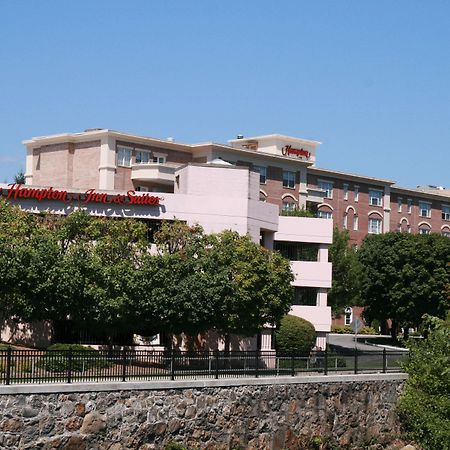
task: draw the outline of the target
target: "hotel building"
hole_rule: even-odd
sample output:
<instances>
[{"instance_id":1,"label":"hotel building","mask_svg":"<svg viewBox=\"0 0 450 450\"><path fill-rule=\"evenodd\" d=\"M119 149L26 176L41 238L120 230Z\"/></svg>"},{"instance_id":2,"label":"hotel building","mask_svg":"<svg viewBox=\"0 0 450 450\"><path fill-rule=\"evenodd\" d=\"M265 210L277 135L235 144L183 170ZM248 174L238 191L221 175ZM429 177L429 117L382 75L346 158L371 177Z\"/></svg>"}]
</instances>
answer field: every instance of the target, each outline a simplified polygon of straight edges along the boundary
<instances>
[{"instance_id":1,"label":"hotel building","mask_svg":"<svg viewBox=\"0 0 450 450\"><path fill-rule=\"evenodd\" d=\"M326 334L330 331L331 311L327 304L327 291L331 286L331 265L328 261L328 249L332 239L332 224L348 230L352 243L359 244L366 235L394 231L417 233L435 232L450 236L450 190L432 187L409 189L398 187L393 181L319 168L316 164L317 150L321 142L275 134L248 138L239 136L225 144L212 143L186 144L171 139L158 139L104 129L89 129L83 132L37 137L24 141L27 150L25 179L27 187L46 187L66 191L70 197L83 196L88 189L107 194L109 199L133 191L140 197L156 197L161 200L157 206L106 204L91 202L82 205L92 214L101 216L128 217L158 220L175 218L202 225L206 232L217 232L228 228L248 235L268 248L275 248L290 259L295 278L295 294L291 313L307 319L315 326L318 338L317 344L324 348ZM30 212L48 211L57 214L68 214L77 203L19 197L11 200ZM282 210L307 208L317 215L317 219L282 216ZM348 323L354 318L351 307L342 318ZM261 349L270 346L269 339L262 339ZM7 195L7 186L3 184L3 195Z\"/></svg>"},{"instance_id":2,"label":"hotel building","mask_svg":"<svg viewBox=\"0 0 450 450\"><path fill-rule=\"evenodd\" d=\"M413 189L399 187L393 181L319 168L316 164L316 154L320 142L275 134L250 138L239 137L229 141L228 145L212 143L189 144L179 143L170 138L166 140L145 137L104 129L93 129L78 133L72 133L34 138L23 142L27 147L26 184L82 189L89 187L104 190L159 192L174 193L177 181L175 173L180 166L189 163L210 163L217 160L240 167L247 167L251 170L259 173L259 200L276 205L280 211L298 208L308 208L321 218L332 218L336 227L348 229L351 241L359 245L365 235L394 231L417 233L435 232L450 236L450 189L430 186Z\"/></svg>"}]
</instances>

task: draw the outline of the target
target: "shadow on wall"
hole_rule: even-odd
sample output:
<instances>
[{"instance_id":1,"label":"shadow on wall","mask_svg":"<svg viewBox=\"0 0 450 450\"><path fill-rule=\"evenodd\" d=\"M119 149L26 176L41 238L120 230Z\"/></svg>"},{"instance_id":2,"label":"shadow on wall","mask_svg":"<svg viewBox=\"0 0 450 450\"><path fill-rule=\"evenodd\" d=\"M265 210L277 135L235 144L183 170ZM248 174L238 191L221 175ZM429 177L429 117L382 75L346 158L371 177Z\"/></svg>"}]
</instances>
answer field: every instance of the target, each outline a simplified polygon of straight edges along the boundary
<instances>
[{"instance_id":1,"label":"shadow on wall","mask_svg":"<svg viewBox=\"0 0 450 450\"><path fill-rule=\"evenodd\" d=\"M53 333L53 329L50 322L41 321L29 323L19 322L17 319L12 318L8 319L4 319L0 321L0 327L1 341L4 342L17 345L22 345L37 348L45 348L50 345Z\"/></svg>"}]
</instances>

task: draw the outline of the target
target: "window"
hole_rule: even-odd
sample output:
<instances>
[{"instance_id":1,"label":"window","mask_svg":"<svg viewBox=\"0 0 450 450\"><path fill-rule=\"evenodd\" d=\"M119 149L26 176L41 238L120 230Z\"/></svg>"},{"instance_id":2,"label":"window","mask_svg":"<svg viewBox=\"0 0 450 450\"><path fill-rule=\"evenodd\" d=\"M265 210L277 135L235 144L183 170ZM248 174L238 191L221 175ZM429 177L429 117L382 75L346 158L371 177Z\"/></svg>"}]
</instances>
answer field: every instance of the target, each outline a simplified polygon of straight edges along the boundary
<instances>
[{"instance_id":1,"label":"window","mask_svg":"<svg viewBox=\"0 0 450 450\"><path fill-rule=\"evenodd\" d=\"M419 234L423 235L427 235L430 234L431 231L430 228L426 227L422 227L420 228L419 229Z\"/></svg>"},{"instance_id":2,"label":"window","mask_svg":"<svg viewBox=\"0 0 450 450\"><path fill-rule=\"evenodd\" d=\"M131 158L132 150L131 148L123 147L117 147L117 164L118 166L129 167L131 166Z\"/></svg>"},{"instance_id":3,"label":"window","mask_svg":"<svg viewBox=\"0 0 450 450\"><path fill-rule=\"evenodd\" d=\"M266 202L266 195L262 192L260 192L259 196L259 200L263 202Z\"/></svg>"},{"instance_id":4,"label":"window","mask_svg":"<svg viewBox=\"0 0 450 450\"><path fill-rule=\"evenodd\" d=\"M348 215L346 212L344 215L343 228L346 229L348 228Z\"/></svg>"},{"instance_id":5,"label":"window","mask_svg":"<svg viewBox=\"0 0 450 450\"><path fill-rule=\"evenodd\" d=\"M408 214L411 214L412 212L412 199L407 199L407 210Z\"/></svg>"},{"instance_id":6,"label":"window","mask_svg":"<svg viewBox=\"0 0 450 450\"><path fill-rule=\"evenodd\" d=\"M360 186L356 185L354 187L354 201L357 202L359 201L359 187Z\"/></svg>"},{"instance_id":7,"label":"window","mask_svg":"<svg viewBox=\"0 0 450 450\"><path fill-rule=\"evenodd\" d=\"M164 164L166 163L166 157L167 156L163 155L154 154L153 159L153 163Z\"/></svg>"},{"instance_id":8,"label":"window","mask_svg":"<svg viewBox=\"0 0 450 450\"><path fill-rule=\"evenodd\" d=\"M332 199L333 193L333 183L328 181L323 181L319 180L318 183L318 187L323 190L326 191L325 197L328 198Z\"/></svg>"},{"instance_id":9,"label":"window","mask_svg":"<svg viewBox=\"0 0 450 450\"><path fill-rule=\"evenodd\" d=\"M319 245L317 244L278 241L274 243L274 249L282 254L282 256L291 261L317 261L318 257Z\"/></svg>"},{"instance_id":10,"label":"window","mask_svg":"<svg viewBox=\"0 0 450 450\"><path fill-rule=\"evenodd\" d=\"M355 231L359 230L358 229L358 216L355 214L354 218L353 229Z\"/></svg>"},{"instance_id":11,"label":"window","mask_svg":"<svg viewBox=\"0 0 450 450\"><path fill-rule=\"evenodd\" d=\"M291 171L283 171L283 187L290 188L294 188L295 186L295 172Z\"/></svg>"},{"instance_id":12,"label":"window","mask_svg":"<svg viewBox=\"0 0 450 450\"><path fill-rule=\"evenodd\" d=\"M291 201L283 201L282 206L283 211L291 211L297 209L297 205L295 202Z\"/></svg>"},{"instance_id":13,"label":"window","mask_svg":"<svg viewBox=\"0 0 450 450\"><path fill-rule=\"evenodd\" d=\"M294 296L293 303L294 305L315 306L317 305L317 288L307 287L294 287Z\"/></svg>"},{"instance_id":14,"label":"window","mask_svg":"<svg viewBox=\"0 0 450 450\"><path fill-rule=\"evenodd\" d=\"M136 155L136 163L139 164L147 164L149 163L151 159L151 155L149 151L137 150Z\"/></svg>"},{"instance_id":15,"label":"window","mask_svg":"<svg viewBox=\"0 0 450 450\"><path fill-rule=\"evenodd\" d=\"M398 213L401 213L402 211L402 198L400 197L399 196L397 202L398 206L397 204L398 208L397 206Z\"/></svg>"},{"instance_id":16,"label":"window","mask_svg":"<svg viewBox=\"0 0 450 450\"><path fill-rule=\"evenodd\" d=\"M427 202L419 201L419 214L421 217L425 217L430 218L431 216L431 204Z\"/></svg>"},{"instance_id":17,"label":"window","mask_svg":"<svg viewBox=\"0 0 450 450\"><path fill-rule=\"evenodd\" d=\"M320 218L331 219L332 217L332 212L327 210L323 211L324 210L319 210L317 214L317 217Z\"/></svg>"},{"instance_id":18,"label":"window","mask_svg":"<svg viewBox=\"0 0 450 450\"><path fill-rule=\"evenodd\" d=\"M446 237L450 237L450 229L443 229L441 235L442 233L442 236Z\"/></svg>"},{"instance_id":19,"label":"window","mask_svg":"<svg viewBox=\"0 0 450 450\"><path fill-rule=\"evenodd\" d=\"M254 166L254 170L260 173L260 184L266 184L267 174L267 168L262 166Z\"/></svg>"},{"instance_id":20,"label":"window","mask_svg":"<svg viewBox=\"0 0 450 450\"><path fill-rule=\"evenodd\" d=\"M381 234L381 227L382 223L381 219L375 218L369 218L368 227L368 233L371 234Z\"/></svg>"},{"instance_id":21,"label":"window","mask_svg":"<svg viewBox=\"0 0 450 450\"><path fill-rule=\"evenodd\" d=\"M378 190L369 189L369 204L373 206L382 206L382 202L383 192Z\"/></svg>"},{"instance_id":22,"label":"window","mask_svg":"<svg viewBox=\"0 0 450 450\"><path fill-rule=\"evenodd\" d=\"M348 191L349 185L347 184L343 184L343 196L344 200L348 200Z\"/></svg>"},{"instance_id":23,"label":"window","mask_svg":"<svg viewBox=\"0 0 450 450\"><path fill-rule=\"evenodd\" d=\"M442 209L442 220L450 221L450 206L444 206L443 204Z\"/></svg>"},{"instance_id":24,"label":"window","mask_svg":"<svg viewBox=\"0 0 450 450\"><path fill-rule=\"evenodd\" d=\"M350 325L352 321L353 313L352 308L350 307L346 307L345 310L345 325Z\"/></svg>"},{"instance_id":25,"label":"window","mask_svg":"<svg viewBox=\"0 0 450 450\"><path fill-rule=\"evenodd\" d=\"M145 186L137 186L135 190L138 192L149 192L149 188Z\"/></svg>"}]
</instances>

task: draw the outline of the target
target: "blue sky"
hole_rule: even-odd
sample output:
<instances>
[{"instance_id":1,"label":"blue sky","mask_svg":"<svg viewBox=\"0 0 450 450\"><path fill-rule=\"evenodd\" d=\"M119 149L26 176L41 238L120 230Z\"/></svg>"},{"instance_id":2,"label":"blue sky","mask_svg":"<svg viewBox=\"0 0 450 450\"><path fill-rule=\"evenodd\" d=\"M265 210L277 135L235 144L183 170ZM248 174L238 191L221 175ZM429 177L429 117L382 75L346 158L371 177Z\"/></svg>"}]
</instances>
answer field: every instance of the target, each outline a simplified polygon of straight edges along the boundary
<instances>
[{"instance_id":1,"label":"blue sky","mask_svg":"<svg viewBox=\"0 0 450 450\"><path fill-rule=\"evenodd\" d=\"M279 133L319 140L318 166L390 179L408 187L424 184L450 185L450 2L405 0L339 1L267 1L263 0L119 1L110 0L42 1L0 0L0 182L10 180L25 163L25 152L21 141L35 136L103 127L161 138L172 137L181 142L217 141L225 142L240 133L246 136Z\"/></svg>"}]
</instances>

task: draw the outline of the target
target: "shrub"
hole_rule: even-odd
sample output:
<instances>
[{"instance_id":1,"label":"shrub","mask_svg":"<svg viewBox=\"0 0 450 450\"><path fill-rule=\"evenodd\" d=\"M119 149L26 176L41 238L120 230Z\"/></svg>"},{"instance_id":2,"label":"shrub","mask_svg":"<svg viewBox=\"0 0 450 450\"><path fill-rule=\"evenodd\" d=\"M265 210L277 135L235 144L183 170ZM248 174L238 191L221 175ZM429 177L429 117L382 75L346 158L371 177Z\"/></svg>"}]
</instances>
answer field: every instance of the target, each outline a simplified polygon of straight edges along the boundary
<instances>
[{"instance_id":1,"label":"shrub","mask_svg":"<svg viewBox=\"0 0 450 450\"><path fill-rule=\"evenodd\" d=\"M309 354L315 343L316 337L315 327L309 322L302 318L290 315L286 315L281 319L280 324L276 332L276 336L277 350L281 353L300 353Z\"/></svg>"},{"instance_id":2,"label":"shrub","mask_svg":"<svg viewBox=\"0 0 450 450\"><path fill-rule=\"evenodd\" d=\"M52 372L64 372L68 370L69 362L68 356L71 349L72 353L72 362L71 367L73 371L81 371L84 369L88 369L95 368L99 369L111 367L112 363L106 360L104 356L99 352L91 347L87 347L77 344L61 344L57 343L52 345L47 348L48 352L41 358L40 365L46 370Z\"/></svg>"},{"instance_id":3,"label":"shrub","mask_svg":"<svg viewBox=\"0 0 450 450\"><path fill-rule=\"evenodd\" d=\"M331 327L331 331L332 333L345 334L352 334L353 332L353 331L349 325L341 326L336 325L332 325Z\"/></svg>"},{"instance_id":4,"label":"shrub","mask_svg":"<svg viewBox=\"0 0 450 450\"><path fill-rule=\"evenodd\" d=\"M409 375L399 406L400 414L409 435L419 443L424 450L439 449L446 450L450 449L450 337L450 320L444 321L431 317L426 317L425 322L430 330L426 339L408 343L412 351L410 359L404 366Z\"/></svg>"},{"instance_id":5,"label":"shrub","mask_svg":"<svg viewBox=\"0 0 450 450\"><path fill-rule=\"evenodd\" d=\"M165 450L188 450L182 444L175 442L171 442L165 446Z\"/></svg>"},{"instance_id":6,"label":"shrub","mask_svg":"<svg viewBox=\"0 0 450 450\"><path fill-rule=\"evenodd\" d=\"M343 326L332 325L331 327L331 331L332 333L343 334L354 334L354 332L351 327L351 326L347 325ZM365 326L357 333L360 334L366 335L371 334L377 334L377 332L374 328L366 326Z\"/></svg>"}]
</instances>

